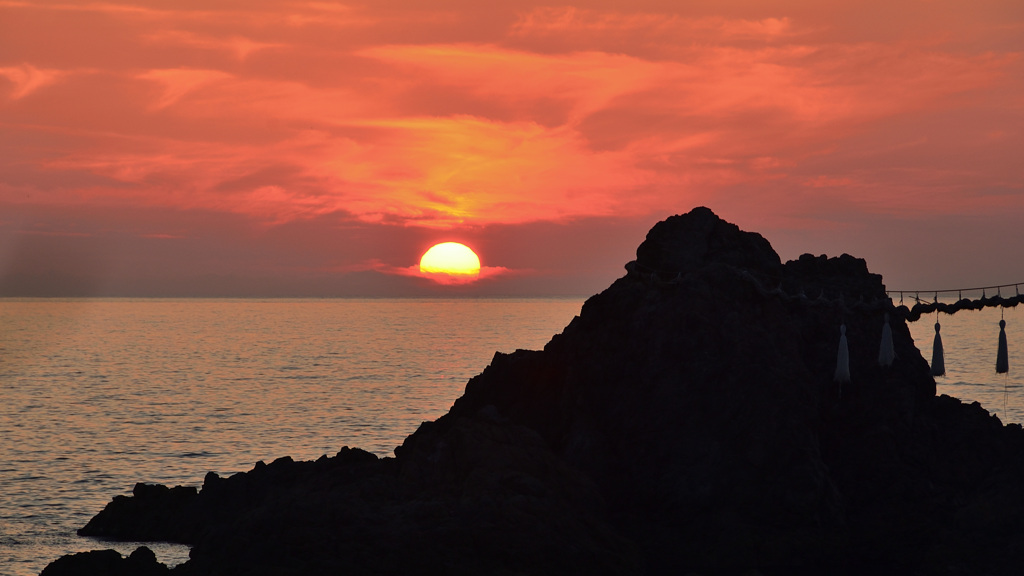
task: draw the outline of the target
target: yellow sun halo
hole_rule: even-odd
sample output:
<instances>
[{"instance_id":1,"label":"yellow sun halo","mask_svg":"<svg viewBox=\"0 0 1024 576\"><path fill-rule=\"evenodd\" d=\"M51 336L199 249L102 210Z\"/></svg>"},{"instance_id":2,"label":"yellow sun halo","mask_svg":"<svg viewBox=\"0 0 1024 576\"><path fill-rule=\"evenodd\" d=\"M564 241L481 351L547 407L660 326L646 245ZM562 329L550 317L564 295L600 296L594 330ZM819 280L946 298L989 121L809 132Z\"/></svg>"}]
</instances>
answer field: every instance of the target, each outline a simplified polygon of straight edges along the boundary
<instances>
[{"instance_id":1,"label":"yellow sun halo","mask_svg":"<svg viewBox=\"0 0 1024 576\"><path fill-rule=\"evenodd\" d=\"M422 255L420 263L420 272L426 274L443 274L467 279L478 276L480 272L480 261L477 255L468 247L462 244L454 242L445 242L433 246Z\"/></svg>"}]
</instances>

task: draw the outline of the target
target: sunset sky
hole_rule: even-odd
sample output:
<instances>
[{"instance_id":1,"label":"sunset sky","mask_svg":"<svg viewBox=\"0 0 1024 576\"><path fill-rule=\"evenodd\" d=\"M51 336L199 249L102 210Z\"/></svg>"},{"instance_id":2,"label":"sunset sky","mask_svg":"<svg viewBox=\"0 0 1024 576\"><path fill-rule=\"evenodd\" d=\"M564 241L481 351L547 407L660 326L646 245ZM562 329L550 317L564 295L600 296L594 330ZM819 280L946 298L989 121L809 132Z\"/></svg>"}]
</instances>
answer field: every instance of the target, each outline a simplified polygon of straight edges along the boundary
<instances>
[{"instance_id":1,"label":"sunset sky","mask_svg":"<svg viewBox=\"0 0 1024 576\"><path fill-rule=\"evenodd\" d=\"M1019 0L753 1L598 1L579 3L378 0L364 3L199 0L100 2L0 0L0 295L317 296L382 295L587 295L616 279L653 223L699 205L767 238L785 260L806 252L862 256L892 289L937 289L1024 281L1024 3ZM427 248L445 240L473 246L488 273L472 284L445 287L409 273Z\"/></svg>"}]
</instances>

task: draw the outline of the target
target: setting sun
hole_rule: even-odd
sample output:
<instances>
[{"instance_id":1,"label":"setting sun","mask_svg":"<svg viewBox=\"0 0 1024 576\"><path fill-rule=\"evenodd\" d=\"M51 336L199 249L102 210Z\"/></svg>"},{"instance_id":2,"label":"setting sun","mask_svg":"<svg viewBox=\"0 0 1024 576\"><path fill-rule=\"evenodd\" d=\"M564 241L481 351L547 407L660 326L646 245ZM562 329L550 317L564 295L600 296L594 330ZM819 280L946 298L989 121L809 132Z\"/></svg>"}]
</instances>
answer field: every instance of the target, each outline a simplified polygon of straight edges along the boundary
<instances>
[{"instance_id":1,"label":"setting sun","mask_svg":"<svg viewBox=\"0 0 1024 576\"><path fill-rule=\"evenodd\" d=\"M421 257L420 266L420 273L434 275L443 275L442 278L461 281L469 281L475 279L479 276L481 268L479 258L472 249L462 244L454 242L445 242L433 246Z\"/></svg>"}]
</instances>

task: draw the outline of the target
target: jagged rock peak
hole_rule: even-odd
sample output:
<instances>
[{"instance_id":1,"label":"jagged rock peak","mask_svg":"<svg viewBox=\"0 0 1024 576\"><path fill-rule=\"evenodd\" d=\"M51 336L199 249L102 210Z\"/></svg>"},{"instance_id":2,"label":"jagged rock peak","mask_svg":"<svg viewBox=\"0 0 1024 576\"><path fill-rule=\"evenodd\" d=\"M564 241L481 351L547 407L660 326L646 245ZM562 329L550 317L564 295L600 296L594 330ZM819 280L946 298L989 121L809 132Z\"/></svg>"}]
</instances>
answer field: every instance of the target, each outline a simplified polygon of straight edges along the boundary
<instances>
[{"instance_id":1,"label":"jagged rock peak","mask_svg":"<svg viewBox=\"0 0 1024 576\"><path fill-rule=\"evenodd\" d=\"M724 265L757 277L762 289L782 288L786 294L817 297L849 303L866 300L884 308L887 297L881 276L869 272L865 260L845 254L838 257L815 256L806 254L784 264L767 240L759 234L742 230L736 225L722 219L707 207L698 207L685 214L672 216L654 226L637 249L637 259L625 265L628 272L665 281L670 281L711 265Z\"/></svg>"},{"instance_id":2,"label":"jagged rock peak","mask_svg":"<svg viewBox=\"0 0 1024 576\"><path fill-rule=\"evenodd\" d=\"M698 207L685 214L672 216L656 224L648 233L645 240L637 249L636 269L641 272L669 275L685 274L695 269L714 263L726 264L750 271L777 275L781 267L781 260L768 241L759 234L742 231L739 227L720 218L710 208Z\"/></svg>"}]
</instances>

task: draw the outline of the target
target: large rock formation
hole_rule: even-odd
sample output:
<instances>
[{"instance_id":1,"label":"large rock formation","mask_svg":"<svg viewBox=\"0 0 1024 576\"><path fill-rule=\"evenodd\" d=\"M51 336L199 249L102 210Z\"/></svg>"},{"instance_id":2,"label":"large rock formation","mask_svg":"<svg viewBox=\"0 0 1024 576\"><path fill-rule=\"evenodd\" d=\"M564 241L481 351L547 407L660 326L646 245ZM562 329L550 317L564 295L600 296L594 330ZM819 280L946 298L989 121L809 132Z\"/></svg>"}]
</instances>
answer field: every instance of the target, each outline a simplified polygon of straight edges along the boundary
<instances>
[{"instance_id":1,"label":"large rock formation","mask_svg":"<svg viewBox=\"0 0 1024 576\"><path fill-rule=\"evenodd\" d=\"M768 574L1015 574L1024 563L1024 433L1018 425L1005 426L977 405L935 395L935 384L900 314L886 297L880 276L869 273L863 259L804 256L784 265L766 240L699 208L655 225L620 279L585 303L580 315L541 350L496 354L490 366L472 380L446 416L423 425L388 459L351 449L313 462L278 461L226 479L209 474L200 492L141 485L132 497L118 497L80 532L109 538L169 540L193 544L192 559L171 574L302 574L443 572L459 574L633 574L737 573L753 568ZM833 381L841 323L847 327L852 381L842 386ZM891 367L878 366L879 345L885 314L890 312L896 359Z\"/></svg>"}]
</instances>

